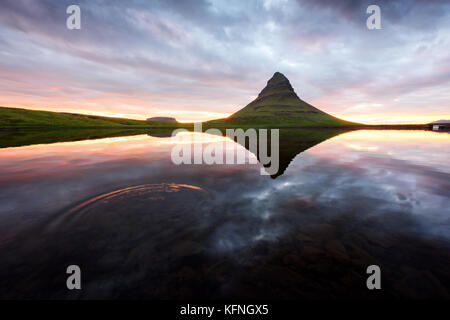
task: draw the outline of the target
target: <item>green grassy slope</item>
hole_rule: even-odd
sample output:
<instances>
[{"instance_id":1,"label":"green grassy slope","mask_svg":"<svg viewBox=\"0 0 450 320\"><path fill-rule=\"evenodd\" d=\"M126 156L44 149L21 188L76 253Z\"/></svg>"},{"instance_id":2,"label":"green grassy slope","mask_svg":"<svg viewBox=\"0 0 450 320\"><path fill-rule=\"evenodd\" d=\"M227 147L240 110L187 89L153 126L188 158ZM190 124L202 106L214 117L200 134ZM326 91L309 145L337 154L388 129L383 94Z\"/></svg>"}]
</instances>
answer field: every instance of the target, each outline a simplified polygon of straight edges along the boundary
<instances>
[{"instance_id":1,"label":"green grassy slope","mask_svg":"<svg viewBox=\"0 0 450 320\"><path fill-rule=\"evenodd\" d=\"M345 121L332 116L312 106L299 98L293 89L289 81L283 74L276 72L272 78L268 81L267 85L260 93L257 98L245 107L232 115L228 118L210 121L206 123L213 126L216 125L221 126L225 125L236 126L272 126L276 127L317 126L328 126L332 127L336 126L355 125L356 123Z\"/></svg>"},{"instance_id":2,"label":"green grassy slope","mask_svg":"<svg viewBox=\"0 0 450 320\"><path fill-rule=\"evenodd\" d=\"M0 128L22 128L45 127L72 127L76 128L85 127L125 127L129 128L134 127L178 127L178 124L163 122L152 122L150 123L143 120L135 120L131 119L115 118L76 114L29 110L25 109L0 107Z\"/></svg>"}]
</instances>

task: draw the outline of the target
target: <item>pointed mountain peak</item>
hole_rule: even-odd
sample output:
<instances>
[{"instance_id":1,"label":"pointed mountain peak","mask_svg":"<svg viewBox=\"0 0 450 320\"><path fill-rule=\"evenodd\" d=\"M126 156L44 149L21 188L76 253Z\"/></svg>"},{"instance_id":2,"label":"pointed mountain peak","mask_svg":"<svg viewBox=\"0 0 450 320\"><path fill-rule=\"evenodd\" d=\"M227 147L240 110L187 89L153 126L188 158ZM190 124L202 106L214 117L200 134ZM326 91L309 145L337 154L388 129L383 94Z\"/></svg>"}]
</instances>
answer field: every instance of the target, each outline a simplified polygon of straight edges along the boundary
<instances>
[{"instance_id":1,"label":"pointed mountain peak","mask_svg":"<svg viewBox=\"0 0 450 320\"><path fill-rule=\"evenodd\" d=\"M258 97L261 97L277 93L294 93L294 90L291 85L289 81L283 74L279 72L275 72L273 76L267 81L267 84L265 88L259 93Z\"/></svg>"},{"instance_id":2,"label":"pointed mountain peak","mask_svg":"<svg viewBox=\"0 0 450 320\"><path fill-rule=\"evenodd\" d=\"M273 127L324 126L338 126L350 124L350 123L336 118L318 109L299 98L295 92L288 79L280 72L275 72L272 77L268 80L264 89L259 93L258 97L251 102L246 106L233 114L223 121L230 124L237 125L248 125Z\"/></svg>"},{"instance_id":3,"label":"pointed mountain peak","mask_svg":"<svg viewBox=\"0 0 450 320\"><path fill-rule=\"evenodd\" d=\"M271 81L289 81L285 76L285 75L277 71L278 72L275 72L271 79L270 78L268 82Z\"/></svg>"}]
</instances>

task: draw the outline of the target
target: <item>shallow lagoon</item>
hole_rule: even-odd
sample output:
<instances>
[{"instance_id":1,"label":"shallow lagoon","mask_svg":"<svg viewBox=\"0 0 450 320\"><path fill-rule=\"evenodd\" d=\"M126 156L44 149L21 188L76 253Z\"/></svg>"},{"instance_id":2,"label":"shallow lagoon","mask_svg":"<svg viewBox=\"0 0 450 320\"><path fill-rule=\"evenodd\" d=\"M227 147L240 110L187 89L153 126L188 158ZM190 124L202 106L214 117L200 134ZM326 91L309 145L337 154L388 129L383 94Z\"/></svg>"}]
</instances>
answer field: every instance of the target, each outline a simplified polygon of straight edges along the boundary
<instances>
[{"instance_id":1,"label":"shallow lagoon","mask_svg":"<svg viewBox=\"0 0 450 320\"><path fill-rule=\"evenodd\" d=\"M229 165L174 165L169 158L175 139L162 135L141 135L6 148L0 150L0 298L118 298L122 299L247 298L276 299L323 298L450 298L450 134L425 131L374 131L331 132L312 139L310 132L298 130L288 136L302 139L284 139L289 145L282 146L282 172L274 177L260 175L261 164ZM81 266L83 291L68 291L65 286L67 266L72 264ZM382 291L369 291L366 287L366 267L372 264L380 265L382 275ZM223 143L226 137L204 135L202 143Z\"/></svg>"}]
</instances>

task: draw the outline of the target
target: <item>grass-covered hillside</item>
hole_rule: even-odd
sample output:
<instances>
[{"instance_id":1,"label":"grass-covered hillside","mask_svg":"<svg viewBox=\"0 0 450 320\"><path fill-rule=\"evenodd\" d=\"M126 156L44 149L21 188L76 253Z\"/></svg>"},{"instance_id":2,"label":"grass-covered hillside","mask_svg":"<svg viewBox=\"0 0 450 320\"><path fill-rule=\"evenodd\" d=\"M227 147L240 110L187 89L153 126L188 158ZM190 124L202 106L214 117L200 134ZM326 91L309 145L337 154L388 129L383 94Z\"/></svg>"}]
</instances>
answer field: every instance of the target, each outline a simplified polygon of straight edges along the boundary
<instances>
[{"instance_id":1,"label":"grass-covered hillside","mask_svg":"<svg viewBox=\"0 0 450 320\"><path fill-rule=\"evenodd\" d=\"M142 120L138 120L119 118L115 118L76 114L44 111L39 111L15 108L0 107L0 128L26 128L49 127L70 127L74 128L89 127L125 127L129 128L140 127L174 127L178 124L163 122L149 122Z\"/></svg>"},{"instance_id":2,"label":"grass-covered hillside","mask_svg":"<svg viewBox=\"0 0 450 320\"><path fill-rule=\"evenodd\" d=\"M224 119L209 121L208 124L221 126L225 125L234 126L244 126L305 127L322 126L330 127L350 125L355 125L356 123L345 121L332 116L312 106L299 98L292 87L289 81L283 74L276 72L268 82L266 87L260 93L257 98L245 107L232 115L228 118Z\"/></svg>"}]
</instances>

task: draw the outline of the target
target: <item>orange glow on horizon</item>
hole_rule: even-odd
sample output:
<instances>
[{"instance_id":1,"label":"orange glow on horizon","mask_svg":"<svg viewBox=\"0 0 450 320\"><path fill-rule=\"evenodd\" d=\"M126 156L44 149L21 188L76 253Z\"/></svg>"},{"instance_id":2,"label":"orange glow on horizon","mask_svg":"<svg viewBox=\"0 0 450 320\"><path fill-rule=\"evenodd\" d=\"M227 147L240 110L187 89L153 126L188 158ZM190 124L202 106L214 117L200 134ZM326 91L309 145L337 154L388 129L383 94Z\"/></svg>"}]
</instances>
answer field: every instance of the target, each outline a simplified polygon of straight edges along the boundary
<instances>
[{"instance_id":1,"label":"orange glow on horizon","mask_svg":"<svg viewBox=\"0 0 450 320\"><path fill-rule=\"evenodd\" d=\"M189 110L178 110L155 108L150 108L148 113L142 114L139 109L140 105L135 104L119 103L112 108L104 108L99 105L93 105L89 103L83 106L74 106L70 104L61 103L57 103L58 107L49 107L48 105L39 103L27 104L13 101L9 101L10 103L1 102L0 105L6 107L45 111L74 113L99 116L131 119L138 120L144 120L151 117L175 117L179 123L184 123L201 122L229 117L233 112L222 112ZM384 113L350 114L335 112L331 110L326 110L330 114L344 120L356 122L364 124L424 124L443 119L450 119L450 113L400 113L396 112L388 113ZM111 105L107 101L104 105Z\"/></svg>"},{"instance_id":2,"label":"orange glow on horizon","mask_svg":"<svg viewBox=\"0 0 450 320\"><path fill-rule=\"evenodd\" d=\"M450 119L450 114L437 113L386 113L364 114L346 114L344 115L337 113L333 115L341 119L349 121L356 122L364 124L426 124L434 121L443 119L445 120Z\"/></svg>"},{"instance_id":3,"label":"orange glow on horizon","mask_svg":"<svg viewBox=\"0 0 450 320\"><path fill-rule=\"evenodd\" d=\"M107 111L94 111L87 109L68 107L45 107L13 104L9 105L1 104L2 107L26 109L40 111L59 112L79 114L97 116L117 118L125 118L135 120L144 120L151 117L156 117L167 116L176 118L177 122L183 123L202 122L217 119L225 118L231 115L232 113L213 112L201 111L167 110L167 112L149 113L145 115L137 113L131 113Z\"/></svg>"}]
</instances>

